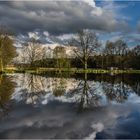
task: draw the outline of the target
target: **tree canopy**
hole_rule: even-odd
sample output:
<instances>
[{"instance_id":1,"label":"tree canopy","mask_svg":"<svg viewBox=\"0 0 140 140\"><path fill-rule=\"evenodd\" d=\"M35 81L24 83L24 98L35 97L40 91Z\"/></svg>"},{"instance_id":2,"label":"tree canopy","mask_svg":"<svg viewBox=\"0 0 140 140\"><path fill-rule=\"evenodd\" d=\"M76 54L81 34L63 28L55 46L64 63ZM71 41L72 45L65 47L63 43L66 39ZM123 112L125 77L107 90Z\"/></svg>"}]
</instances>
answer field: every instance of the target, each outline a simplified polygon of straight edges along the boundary
<instances>
[{"instance_id":1,"label":"tree canopy","mask_svg":"<svg viewBox=\"0 0 140 140\"><path fill-rule=\"evenodd\" d=\"M6 33L0 32L0 71L3 71L3 69L6 65L10 63L13 58L17 55L16 50L16 46L15 48L14 43L12 37Z\"/></svg>"}]
</instances>

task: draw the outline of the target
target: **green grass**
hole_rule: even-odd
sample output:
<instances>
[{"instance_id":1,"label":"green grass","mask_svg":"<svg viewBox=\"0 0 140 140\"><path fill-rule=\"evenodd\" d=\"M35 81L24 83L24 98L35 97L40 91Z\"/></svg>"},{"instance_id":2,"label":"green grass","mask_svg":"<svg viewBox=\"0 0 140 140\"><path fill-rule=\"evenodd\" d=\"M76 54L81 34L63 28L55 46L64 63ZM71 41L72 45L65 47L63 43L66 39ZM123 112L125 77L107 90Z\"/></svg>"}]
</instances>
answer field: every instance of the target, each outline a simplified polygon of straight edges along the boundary
<instances>
[{"instance_id":1,"label":"green grass","mask_svg":"<svg viewBox=\"0 0 140 140\"><path fill-rule=\"evenodd\" d=\"M100 73L98 74L110 73L117 74L126 73L130 74L128 73L139 74L140 74L140 70L112 70L96 69L89 69L85 70L80 68L68 68L70 69L66 68L60 68L62 69L56 68L38 68L34 69L15 69L11 70L13 69L8 70L10 69L6 69L2 72L5 73L39 73L52 72L50 71L55 72L63 72L78 73L92 73L96 74Z\"/></svg>"}]
</instances>

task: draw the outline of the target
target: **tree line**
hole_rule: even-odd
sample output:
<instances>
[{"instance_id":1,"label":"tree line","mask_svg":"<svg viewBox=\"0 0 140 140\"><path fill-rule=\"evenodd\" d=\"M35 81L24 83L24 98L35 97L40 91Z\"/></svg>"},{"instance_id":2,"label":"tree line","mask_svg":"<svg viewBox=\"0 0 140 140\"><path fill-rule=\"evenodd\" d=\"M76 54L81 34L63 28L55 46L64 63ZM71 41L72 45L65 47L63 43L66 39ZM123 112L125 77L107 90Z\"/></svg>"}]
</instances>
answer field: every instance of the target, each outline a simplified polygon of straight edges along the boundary
<instances>
[{"instance_id":1,"label":"tree line","mask_svg":"<svg viewBox=\"0 0 140 140\"><path fill-rule=\"evenodd\" d=\"M57 46L53 51L53 57L48 57L48 54L45 54L46 51L44 47L41 51L39 48L40 48L39 43L34 44L35 39L31 41L33 42L28 46L24 47L23 51L26 55L24 57L27 62L27 58L29 59L28 62L30 62L24 66L38 67L59 68L82 68L86 69L89 68L110 69L110 68L117 69L140 69L140 64L139 66L140 60L140 45L137 45L137 46L133 48L129 48L126 42L120 39L114 42L110 41L107 41L104 48L100 47L102 46L98 38L95 33L87 30L83 30L79 32L69 41L69 47L73 47L73 54L75 54L71 57L67 56L65 48L61 46ZM27 56L28 53L28 57Z\"/></svg>"},{"instance_id":2,"label":"tree line","mask_svg":"<svg viewBox=\"0 0 140 140\"><path fill-rule=\"evenodd\" d=\"M47 56L51 54L47 52L50 50L42 47L40 42L37 40L33 38L28 42L23 45L22 50L20 54L22 61L18 62L16 58L17 56L16 48L14 45L14 41L12 35L9 35L9 33L1 30L0 33L0 71L3 71L4 67L8 64L12 63L16 66L24 68L46 67L51 68L81 68L85 69L89 68L110 69L110 68L121 69L140 69L140 45L138 45L132 48L129 48L126 42L121 39L118 40L114 42L110 41L106 41L105 47L102 47L102 45L99 40L97 36L94 32L87 30L83 30L79 32L68 42L68 47L72 47L73 55L72 57L68 57L66 51L65 47L59 46L55 47L53 51L53 57Z\"/></svg>"}]
</instances>

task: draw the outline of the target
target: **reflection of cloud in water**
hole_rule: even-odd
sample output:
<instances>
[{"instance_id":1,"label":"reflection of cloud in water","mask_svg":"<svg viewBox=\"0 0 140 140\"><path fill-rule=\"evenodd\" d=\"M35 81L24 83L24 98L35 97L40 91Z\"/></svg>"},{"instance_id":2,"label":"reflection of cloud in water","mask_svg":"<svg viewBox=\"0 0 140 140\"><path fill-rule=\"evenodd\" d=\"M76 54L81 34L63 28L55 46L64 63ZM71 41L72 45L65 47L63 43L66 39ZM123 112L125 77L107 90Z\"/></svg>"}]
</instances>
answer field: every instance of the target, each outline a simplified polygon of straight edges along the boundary
<instances>
[{"instance_id":1,"label":"reflection of cloud in water","mask_svg":"<svg viewBox=\"0 0 140 140\"><path fill-rule=\"evenodd\" d=\"M4 121L0 121L0 137L3 138L91 138L95 137L97 133L103 130L105 131L109 129L110 128L114 129L120 125L116 123L118 123L118 119L122 120L128 116L135 107L131 106L118 106L98 107L83 113L79 114L76 113L74 104L56 102L54 101L55 102L51 102L46 106L47 105L40 107L42 108L35 108L31 105L20 104L16 104L8 119ZM119 130L116 130L116 131L112 133L115 133Z\"/></svg>"},{"instance_id":2,"label":"reflection of cloud in water","mask_svg":"<svg viewBox=\"0 0 140 140\"><path fill-rule=\"evenodd\" d=\"M135 109L133 107L133 112L132 112L127 115L118 117L116 121L116 123L114 127L109 128L105 129L101 132L100 132L95 136L99 139L103 138L104 139L108 138L113 139L123 139L121 138L126 139L139 139L140 137L140 126L139 121L140 117L140 113L138 109L138 105Z\"/></svg>"},{"instance_id":3,"label":"reflection of cloud in water","mask_svg":"<svg viewBox=\"0 0 140 140\"><path fill-rule=\"evenodd\" d=\"M40 76L31 75L27 74L28 75L16 75L16 80L18 84L18 88L17 86L15 93L12 95L12 99L14 99L18 101L25 101L27 104L32 103L36 104L37 103L46 104L50 102L50 101L57 100L63 102L70 102L68 103L76 102L80 102L83 92L83 87L82 83L78 88L80 81L73 78L69 79L59 78L47 78ZM90 87L91 92L95 92L92 94L94 94L95 98L93 98L93 95L88 93L89 94L88 96L89 100L90 98L93 99L94 106L99 105L105 105L106 103L106 98L104 94L103 93L101 86L99 82L89 81L88 80L88 84L91 85L91 89ZM53 91L60 90L61 86L66 90L59 96L56 96ZM97 93L99 98L100 95L100 102L96 102L94 101L96 97ZM76 88L76 92L75 93L73 92ZM83 98L87 98L86 96ZM86 102L85 105L86 107ZM62 84L63 82L63 86Z\"/></svg>"},{"instance_id":4,"label":"reflection of cloud in water","mask_svg":"<svg viewBox=\"0 0 140 140\"><path fill-rule=\"evenodd\" d=\"M47 104L52 101L54 100L64 102L70 103L75 102L79 103L83 100L81 99L84 98L83 105L85 107L87 107L88 102L90 102L90 106L101 106L106 105L110 103L112 104L116 104L118 102L122 102L128 98L129 99L130 94L135 94L133 91L130 86L123 84L123 82L112 84L107 82L87 81L88 86L90 87L88 90L87 94L83 94L84 86L84 81L77 80L73 78L69 79L65 78L48 78L40 76L33 75L27 74L17 74L19 75L15 75L15 81L16 81L18 85L16 89L16 90L12 96L12 99L14 99L17 101L24 101L28 104L32 103L33 104Z\"/></svg>"},{"instance_id":5,"label":"reflection of cloud in water","mask_svg":"<svg viewBox=\"0 0 140 140\"><path fill-rule=\"evenodd\" d=\"M96 133L100 132L104 129L104 125L103 124L99 122L100 123L94 124L91 126L94 131L92 132L94 133L89 134L89 136L85 138L85 139L89 140L87 139L95 139L96 137Z\"/></svg>"},{"instance_id":6,"label":"reflection of cloud in water","mask_svg":"<svg viewBox=\"0 0 140 140\"><path fill-rule=\"evenodd\" d=\"M124 84L116 84L114 85L106 82L102 82L88 81L90 88L92 94L88 94L88 98L90 98L90 102L91 106L82 112L77 112L77 105L78 107L83 96L83 86L85 86L84 80L81 85L78 87L80 81L75 79L47 78L39 76L33 77L30 75L18 75L14 75L14 78L17 83L16 90L12 96L13 102L13 107L8 117L3 120L0 120L0 138L76 138L92 139L95 138L123 138L127 136L135 138L140 138L140 133L139 122L140 116L139 107L140 99L130 87ZM60 82L62 85L62 89L65 88L65 92L62 92L62 94L53 94L55 88L55 93L57 90L61 91ZM121 104L116 102L118 98L121 99L125 95L125 103ZM33 103L38 103L38 107L34 107ZM96 97L100 97L97 101L97 105L95 102ZM77 88L80 88L76 92L72 92ZM36 102L32 102L33 99Z\"/></svg>"}]
</instances>

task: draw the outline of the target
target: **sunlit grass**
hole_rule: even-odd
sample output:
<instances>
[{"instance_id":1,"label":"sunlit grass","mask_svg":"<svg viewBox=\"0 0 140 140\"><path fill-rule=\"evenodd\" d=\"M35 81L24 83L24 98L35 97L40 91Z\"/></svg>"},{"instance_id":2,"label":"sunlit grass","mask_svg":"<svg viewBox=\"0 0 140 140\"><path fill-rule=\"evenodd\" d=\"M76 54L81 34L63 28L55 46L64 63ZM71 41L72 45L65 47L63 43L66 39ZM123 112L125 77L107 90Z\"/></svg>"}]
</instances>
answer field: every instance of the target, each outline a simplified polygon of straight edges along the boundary
<instances>
[{"instance_id":1,"label":"sunlit grass","mask_svg":"<svg viewBox=\"0 0 140 140\"><path fill-rule=\"evenodd\" d=\"M119 74L124 73L133 73L140 74L140 70L133 70L127 69L129 70L125 69L127 70L113 70L97 69L86 69L86 70L79 68L38 68L22 69L16 69L18 68L14 69L10 69L6 68L8 69L4 69L3 73L16 73L14 72L19 73L37 73L52 72L50 71L55 72L63 72L78 73L94 73L94 74L98 73L96 74L100 73L98 74L102 73L100 74L107 73Z\"/></svg>"}]
</instances>

